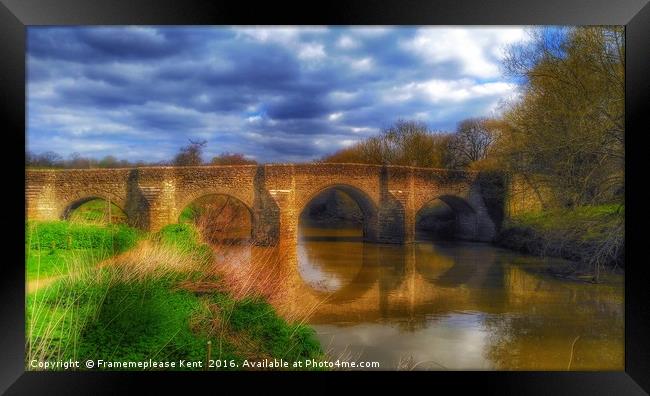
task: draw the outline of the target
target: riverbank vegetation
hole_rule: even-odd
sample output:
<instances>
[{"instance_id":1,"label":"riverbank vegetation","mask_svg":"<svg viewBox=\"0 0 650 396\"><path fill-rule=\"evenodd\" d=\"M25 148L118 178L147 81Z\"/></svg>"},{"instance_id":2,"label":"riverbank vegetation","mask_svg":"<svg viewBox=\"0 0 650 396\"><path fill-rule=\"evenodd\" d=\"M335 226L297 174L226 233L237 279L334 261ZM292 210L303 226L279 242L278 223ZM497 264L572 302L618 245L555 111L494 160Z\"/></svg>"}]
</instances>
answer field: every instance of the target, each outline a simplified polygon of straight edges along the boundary
<instances>
[{"instance_id":1,"label":"riverbank vegetation","mask_svg":"<svg viewBox=\"0 0 650 396\"><path fill-rule=\"evenodd\" d=\"M507 110L499 121L499 139L495 147L494 162L512 175L516 175L536 198L537 210L525 210L511 215L511 227L506 223L500 239L511 244L514 235L529 235L529 240L523 248L538 253L564 256L590 265L596 281L602 268L623 265L624 237L624 35L621 27L591 27L589 28L542 30L533 31L530 43L512 47L504 63L507 74L525 81L524 95ZM523 234L517 230L529 230Z\"/></svg>"},{"instance_id":2,"label":"riverbank vegetation","mask_svg":"<svg viewBox=\"0 0 650 396\"><path fill-rule=\"evenodd\" d=\"M54 282L27 294L26 365L33 361L102 359L106 361L126 361L199 362L200 367L176 367L176 369L205 369L207 359L221 361L219 369L237 369L246 360L282 358L288 361L322 358L323 353L312 329L301 323L289 323L278 315L273 307L261 297L251 293L235 296L216 268L212 249L202 241L198 230L192 224L173 224L153 234L142 234L126 226L93 225L64 222L32 223L27 228L27 251L41 253L54 249L59 260L53 265L61 276ZM27 272L41 276L39 260L28 254ZM67 252L86 248L90 255L72 255Z\"/></svg>"},{"instance_id":3,"label":"riverbank vegetation","mask_svg":"<svg viewBox=\"0 0 650 396\"><path fill-rule=\"evenodd\" d=\"M589 206L524 213L511 217L505 221L502 229L497 238L497 243L502 246L527 253L544 256L559 256L573 261L575 265L560 272L566 275L572 273L587 273L592 275L591 281L599 281L602 268L615 269L624 269L624 206L614 204L612 205Z\"/></svg>"}]
</instances>

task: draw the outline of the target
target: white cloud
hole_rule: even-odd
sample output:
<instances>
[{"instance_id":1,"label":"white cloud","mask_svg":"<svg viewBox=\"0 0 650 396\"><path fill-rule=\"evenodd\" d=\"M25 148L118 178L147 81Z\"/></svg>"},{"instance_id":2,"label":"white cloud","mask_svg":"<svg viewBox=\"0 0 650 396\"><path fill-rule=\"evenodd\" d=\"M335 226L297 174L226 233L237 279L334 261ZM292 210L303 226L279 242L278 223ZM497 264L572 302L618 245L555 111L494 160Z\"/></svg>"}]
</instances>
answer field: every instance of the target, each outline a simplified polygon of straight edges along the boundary
<instances>
[{"instance_id":1,"label":"white cloud","mask_svg":"<svg viewBox=\"0 0 650 396\"><path fill-rule=\"evenodd\" d=\"M349 147L357 143L357 140L351 139L345 139L340 141L339 145L343 147Z\"/></svg>"},{"instance_id":2,"label":"white cloud","mask_svg":"<svg viewBox=\"0 0 650 396\"><path fill-rule=\"evenodd\" d=\"M335 90L337 91L332 91L328 93L328 97L334 102L339 103L347 103L353 100L358 97L358 93L356 92L343 91Z\"/></svg>"},{"instance_id":3,"label":"white cloud","mask_svg":"<svg viewBox=\"0 0 650 396\"><path fill-rule=\"evenodd\" d=\"M48 106L39 106L33 114L28 114L28 128L37 128L41 127L46 128L55 129L70 137L83 137L89 135L105 135L138 136L138 132L131 126L126 123L120 122L113 120L116 113L110 114L99 114L79 111L72 109Z\"/></svg>"},{"instance_id":4,"label":"white cloud","mask_svg":"<svg viewBox=\"0 0 650 396\"><path fill-rule=\"evenodd\" d=\"M143 26L128 26L124 29L130 32L130 35L143 38L146 38L148 42L164 43L165 39L163 35L157 29L153 27ZM112 30L118 30L121 28L117 27Z\"/></svg>"},{"instance_id":5,"label":"white cloud","mask_svg":"<svg viewBox=\"0 0 650 396\"><path fill-rule=\"evenodd\" d=\"M255 27L235 28L238 37L245 37L263 43L273 43L280 44L288 48L297 53L299 59L308 62L318 62L327 56L324 45L315 41L304 42L305 35L312 34L324 34L328 32L328 28L315 26L311 27L280 26L278 27Z\"/></svg>"},{"instance_id":6,"label":"white cloud","mask_svg":"<svg viewBox=\"0 0 650 396\"><path fill-rule=\"evenodd\" d=\"M52 59L37 52L28 55L28 69L32 78L28 80L28 138L37 151L52 149L65 155L72 150L137 158L170 157L189 137L203 136L211 143L208 150L242 152L263 160L305 160L332 150L332 145L342 147L375 133L383 126L399 117L422 119L433 128L446 130L463 117L488 114L502 100L517 96L517 87L501 78L498 68L503 46L524 38L523 28L396 28L390 27L336 28L283 26L273 27L231 27L237 38L210 35L186 46L191 50L170 56L136 59L126 56L91 58L77 55ZM291 68L272 64L249 68L248 62L253 51L261 56L277 56L289 60ZM301 107L314 112L298 118L282 118L276 110L289 100L294 102L299 114ZM146 28L138 32L138 38L154 43L172 34ZM70 144L48 145L53 137L70 140ZM395 53L394 49L410 51L416 59ZM85 140L94 143L85 149L81 143ZM300 65L299 71L292 68L296 60Z\"/></svg>"},{"instance_id":7,"label":"white cloud","mask_svg":"<svg viewBox=\"0 0 650 396\"><path fill-rule=\"evenodd\" d=\"M247 120L249 123L256 124L260 123L262 121L262 117L259 115L255 115L257 116L251 116L247 118Z\"/></svg>"},{"instance_id":8,"label":"white cloud","mask_svg":"<svg viewBox=\"0 0 650 396\"><path fill-rule=\"evenodd\" d=\"M293 42L300 36L300 29L297 27L246 27L244 28L236 28L234 29L239 36L247 37L260 42L268 42L285 43L285 44Z\"/></svg>"},{"instance_id":9,"label":"white cloud","mask_svg":"<svg viewBox=\"0 0 650 396\"><path fill-rule=\"evenodd\" d=\"M322 59L326 57L326 53L322 44L318 43L309 43L305 44L300 44L298 54L299 59L309 61L317 61Z\"/></svg>"},{"instance_id":10,"label":"white cloud","mask_svg":"<svg viewBox=\"0 0 650 396\"><path fill-rule=\"evenodd\" d=\"M350 127L351 132L355 133L356 134L364 134L377 132L375 128L367 127Z\"/></svg>"},{"instance_id":11,"label":"white cloud","mask_svg":"<svg viewBox=\"0 0 650 396\"><path fill-rule=\"evenodd\" d=\"M447 102L458 103L474 99L486 97L509 97L515 93L517 88L515 84L503 82L492 82L482 83L467 79L451 80L434 79L422 82L412 82L402 86L396 86L383 93L383 100L387 102L400 102L415 99L425 99L434 104Z\"/></svg>"},{"instance_id":12,"label":"white cloud","mask_svg":"<svg viewBox=\"0 0 650 396\"><path fill-rule=\"evenodd\" d=\"M337 113L333 113L329 114L328 119L328 120L333 121L335 121L341 118L343 114L342 112L335 112Z\"/></svg>"},{"instance_id":13,"label":"white cloud","mask_svg":"<svg viewBox=\"0 0 650 396\"><path fill-rule=\"evenodd\" d=\"M300 59L309 60L320 59L326 55L323 44L316 42L303 42L304 35L309 34L324 34L328 32L328 28L315 26L311 27L278 26L280 27L254 27L236 28L234 29L239 37L246 37L264 43L270 42L284 45L296 51Z\"/></svg>"},{"instance_id":14,"label":"white cloud","mask_svg":"<svg viewBox=\"0 0 650 396\"><path fill-rule=\"evenodd\" d=\"M359 41L354 39L348 35L342 35L337 42L337 46L340 48L345 49L352 49L356 48L360 45Z\"/></svg>"},{"instance_id":15,"label":"white cloud","mask_svg":"<svg viewBox=\"0 0 650 396\"><path fill-rule=\"evenodd\" d=\"M433 64L451 61L459 62L461 74L479 78L492 78L500 76L499 63L499 58L502 54L503 48L508 45L526 38L525 28L519 27L451 28L420 28L414 38L401 42L401 47L405 50L412 52L421 57L425 62Z\"/></svg>"},{"instance_id":16,"label":"white cloud","mask_svg":"<svg viewBox=\"0 0 650 396\"><path fill-rule=\"evenodd\" d=\"M352 68L353 69L357 71L367 71L373 68L374 64L373 58L369 57L365 57L361 59L355 59L349 62Z\"/></svg>"},{"instance_id":17,"label":"white cloud","mask_svg":"<svg viewBox=\"0 0 650 396\"><path fill-rule=\"evenodd\" d=\"M70 153L77 152L86 154L90 152L94 153L105 152L116 152L124 150L124 145L119 142L110 141L103 139L97 139L90 141L83 137L68 137L52 136L45 142L40 142L29 149L35 150L36 152L49 151L53 151L62 154L66 156Z\"/></svg>"},{"instance_id":18,"label":"white cloud","mask_svg":"<svg viewBox=\"0 0 650 396\"><path fill-rule=\"evenodd\" d=\"M352 29L353 33L363 37L376 37L381 36L391 31L392 27L380 26L367 26L365 27L359 27Z\"/></svg>"},{"instance_id":19,"label":"white cloud","mask_svg":"<svg viewBox=\"0 0 650 396\"><path fill-rule=\"evenodd\" d=\"M204 104L209 103L210 99L208 95L204 93L197 96L197 101Z\"/></svg>"},{"instance_id":20,"label":"white cloud","mask_svg":"<svg viewBox=\"0 0 650 396\"><path fill-rule=\"evenodd\" d=\"M27 96L28 104L36 100L43 100L52 99L56 98L57 94L56 86L57 86L56 81L50 80L49 80L36 83L30 82L28 84Z\"/></svg>"}]
</instances>

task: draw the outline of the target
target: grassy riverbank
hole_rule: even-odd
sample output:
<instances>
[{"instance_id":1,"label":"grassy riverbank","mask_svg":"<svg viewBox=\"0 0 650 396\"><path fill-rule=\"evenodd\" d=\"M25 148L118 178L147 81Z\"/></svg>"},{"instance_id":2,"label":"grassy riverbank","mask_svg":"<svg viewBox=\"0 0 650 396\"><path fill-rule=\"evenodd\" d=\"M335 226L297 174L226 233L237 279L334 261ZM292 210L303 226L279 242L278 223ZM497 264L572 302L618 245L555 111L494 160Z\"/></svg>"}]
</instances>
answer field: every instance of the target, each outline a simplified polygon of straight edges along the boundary
<instances>
[{"instance_id":1,"label":"grassy riverbank","mask_svg":"<svg viewBox=\"0 0 650 396\"><path fill-rule=\"evenodd\" d=\"M616 205L601 205L568 209L526 213L511 217L504 222L502 229L497 238L497 244L504 247L531 254L543 256L561 257L573 261L578 265L571 270L582 272L592 271L597 280L601 268L624 268L624 206Z\"/></svg>"},{"instance_id":2,"label":"grassy riverbank","mask_svg":"<svg viewBox=\"0 0 650 396\"><path fill-rule=\"evenodd\" d=\"M168 226L159 232L130 239L123 236L138 233L122 226L87 228L88 234L81 232L83 226L59 222L55 224L33 224L28 229L28 251L37 250L41 259L27 258L28 273L35 271L31 267L42 261L45 246L52 247L60 261L53 260L50 266L60 268L59 273L67 275L27 296L27 364L29 370L32 361L63 360L147 361L176 362L176 367L162 369L204 369L208 358L241 367L244 360L277 359L292 361L321 358L323 353L312 329L304 325L286 323L264 299L248 297L236 300L223 284L219 274L211 270L214 263L210 247L202 243L196 228L188 224ZM91 257L78 254L74 271L63 270L71 267L67 246L72 251L82 248L102 252ZM179 367L179 360L201 362L202 367ZM107 239L92 235L111 235L113 243L108 251ZM219 369L237 369L237 367L222 367Z\"/></svg>"},{"instance_id":3,"label":"grassy riverbank","mask_svg":"<svg viewBox=\"0 0 650 396\"><path fill-rule=\"evenodd\" d=\"M109 225L91 224L62 221L50 221L46 222L26 222L26 271L28 280L63 275L75 270L94 265L103 260L134 247L143 235L138 230L122 225Z\"/></svg>"}]
</instances>

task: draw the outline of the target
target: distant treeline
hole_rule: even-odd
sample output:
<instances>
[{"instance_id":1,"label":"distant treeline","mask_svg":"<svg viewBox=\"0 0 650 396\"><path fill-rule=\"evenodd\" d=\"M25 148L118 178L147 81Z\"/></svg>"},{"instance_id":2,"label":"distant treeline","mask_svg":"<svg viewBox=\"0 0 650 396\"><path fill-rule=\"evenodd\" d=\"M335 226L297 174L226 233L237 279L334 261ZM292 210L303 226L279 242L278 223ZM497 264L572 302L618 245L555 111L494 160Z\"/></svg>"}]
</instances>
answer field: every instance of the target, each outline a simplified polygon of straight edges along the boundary
<instances>
[{"instance_id":1,"label":"distant treeline","mask_svg":"<svg viewBox=\"0 0 650 396\"><path fill-rule=\"evenodd\" d=\"M425 123L419 121L399 120L376 135L323 158L321 162L336 163L362 163L426 167L456 169L464 169L486 158L496 137L496 131L493 126L495 121L488 118L470 118L460 122L456 132L433 131L429 129Z\"/></svg>"},{"instance_id":2,"label":"distant treeline","mask_svg":"<svg viewBox=\"0 0 650 396\"><path fill-rule=\"evenodd\" d=\"M123 159L119 159L111 155L107 155L101 159L97 159L83 156L78 153L73 153L67 159L57 153L50 151L38 154L30 152L26 152L26 166L34 168L62 168L77 169L100 168L121 168L155 166L179 166L216 165L235 165L256 164L257 162L253 160L245 158L244 154L238 153L230 153L226 152L214 157L207 163L201 159L202 150L206 143L205 141L199 142L193 142L191 141L189 145L181 148L178 153L173 159L166 161L151 162L139 161L134 162Z\"/></svg>"}]
</instances>

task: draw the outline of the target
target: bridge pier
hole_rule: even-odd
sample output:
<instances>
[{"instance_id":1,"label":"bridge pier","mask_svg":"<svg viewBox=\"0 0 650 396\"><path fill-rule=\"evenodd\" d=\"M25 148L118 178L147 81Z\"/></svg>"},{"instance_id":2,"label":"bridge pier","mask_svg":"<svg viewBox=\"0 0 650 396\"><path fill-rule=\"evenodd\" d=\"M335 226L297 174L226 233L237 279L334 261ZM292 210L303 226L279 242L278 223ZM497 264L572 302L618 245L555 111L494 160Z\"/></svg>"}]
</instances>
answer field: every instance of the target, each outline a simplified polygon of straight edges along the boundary
<instances>
[{"instance_id":1,"label":"bridge pier","mask_svg":"<svg viewBox=\"0 0 650 396\"><path fill-rule=\"evenodd\" d=\"M254 201L252 218L252 237L255 244L262 246L272 246L276 245L280 237L280 215L281 211L273 197L268 191L266 181L266 172L264 166L258 166L255 173L254 182Z\"/></svg>"},{"instance_id":2,"label":"bridge pier","mask_svg":"<svg viewBox=\"0 0 650 396\"><path fill-rule=\"evenodd\" d=\"M126 204L123 208L129 219L129 225L148 231L157 231L169 224L176 223L180 212L176 206L177 182L173 168L138 168L130 170L127 181Z\"/></svg>"},{"instance_id":3,"label":"bridge pier","mask_svg":"<svg viewBox=\"0 0 650 396\"><path fill-rule=\"evenodd\" d=\"M380 199L379 201L378 242L383 243L402 244L415 242L415 221L416 211L414 205L414 174L412 168L390 168L384 165L380 171L379 178Z\"/></svg>"}]
</instances>

